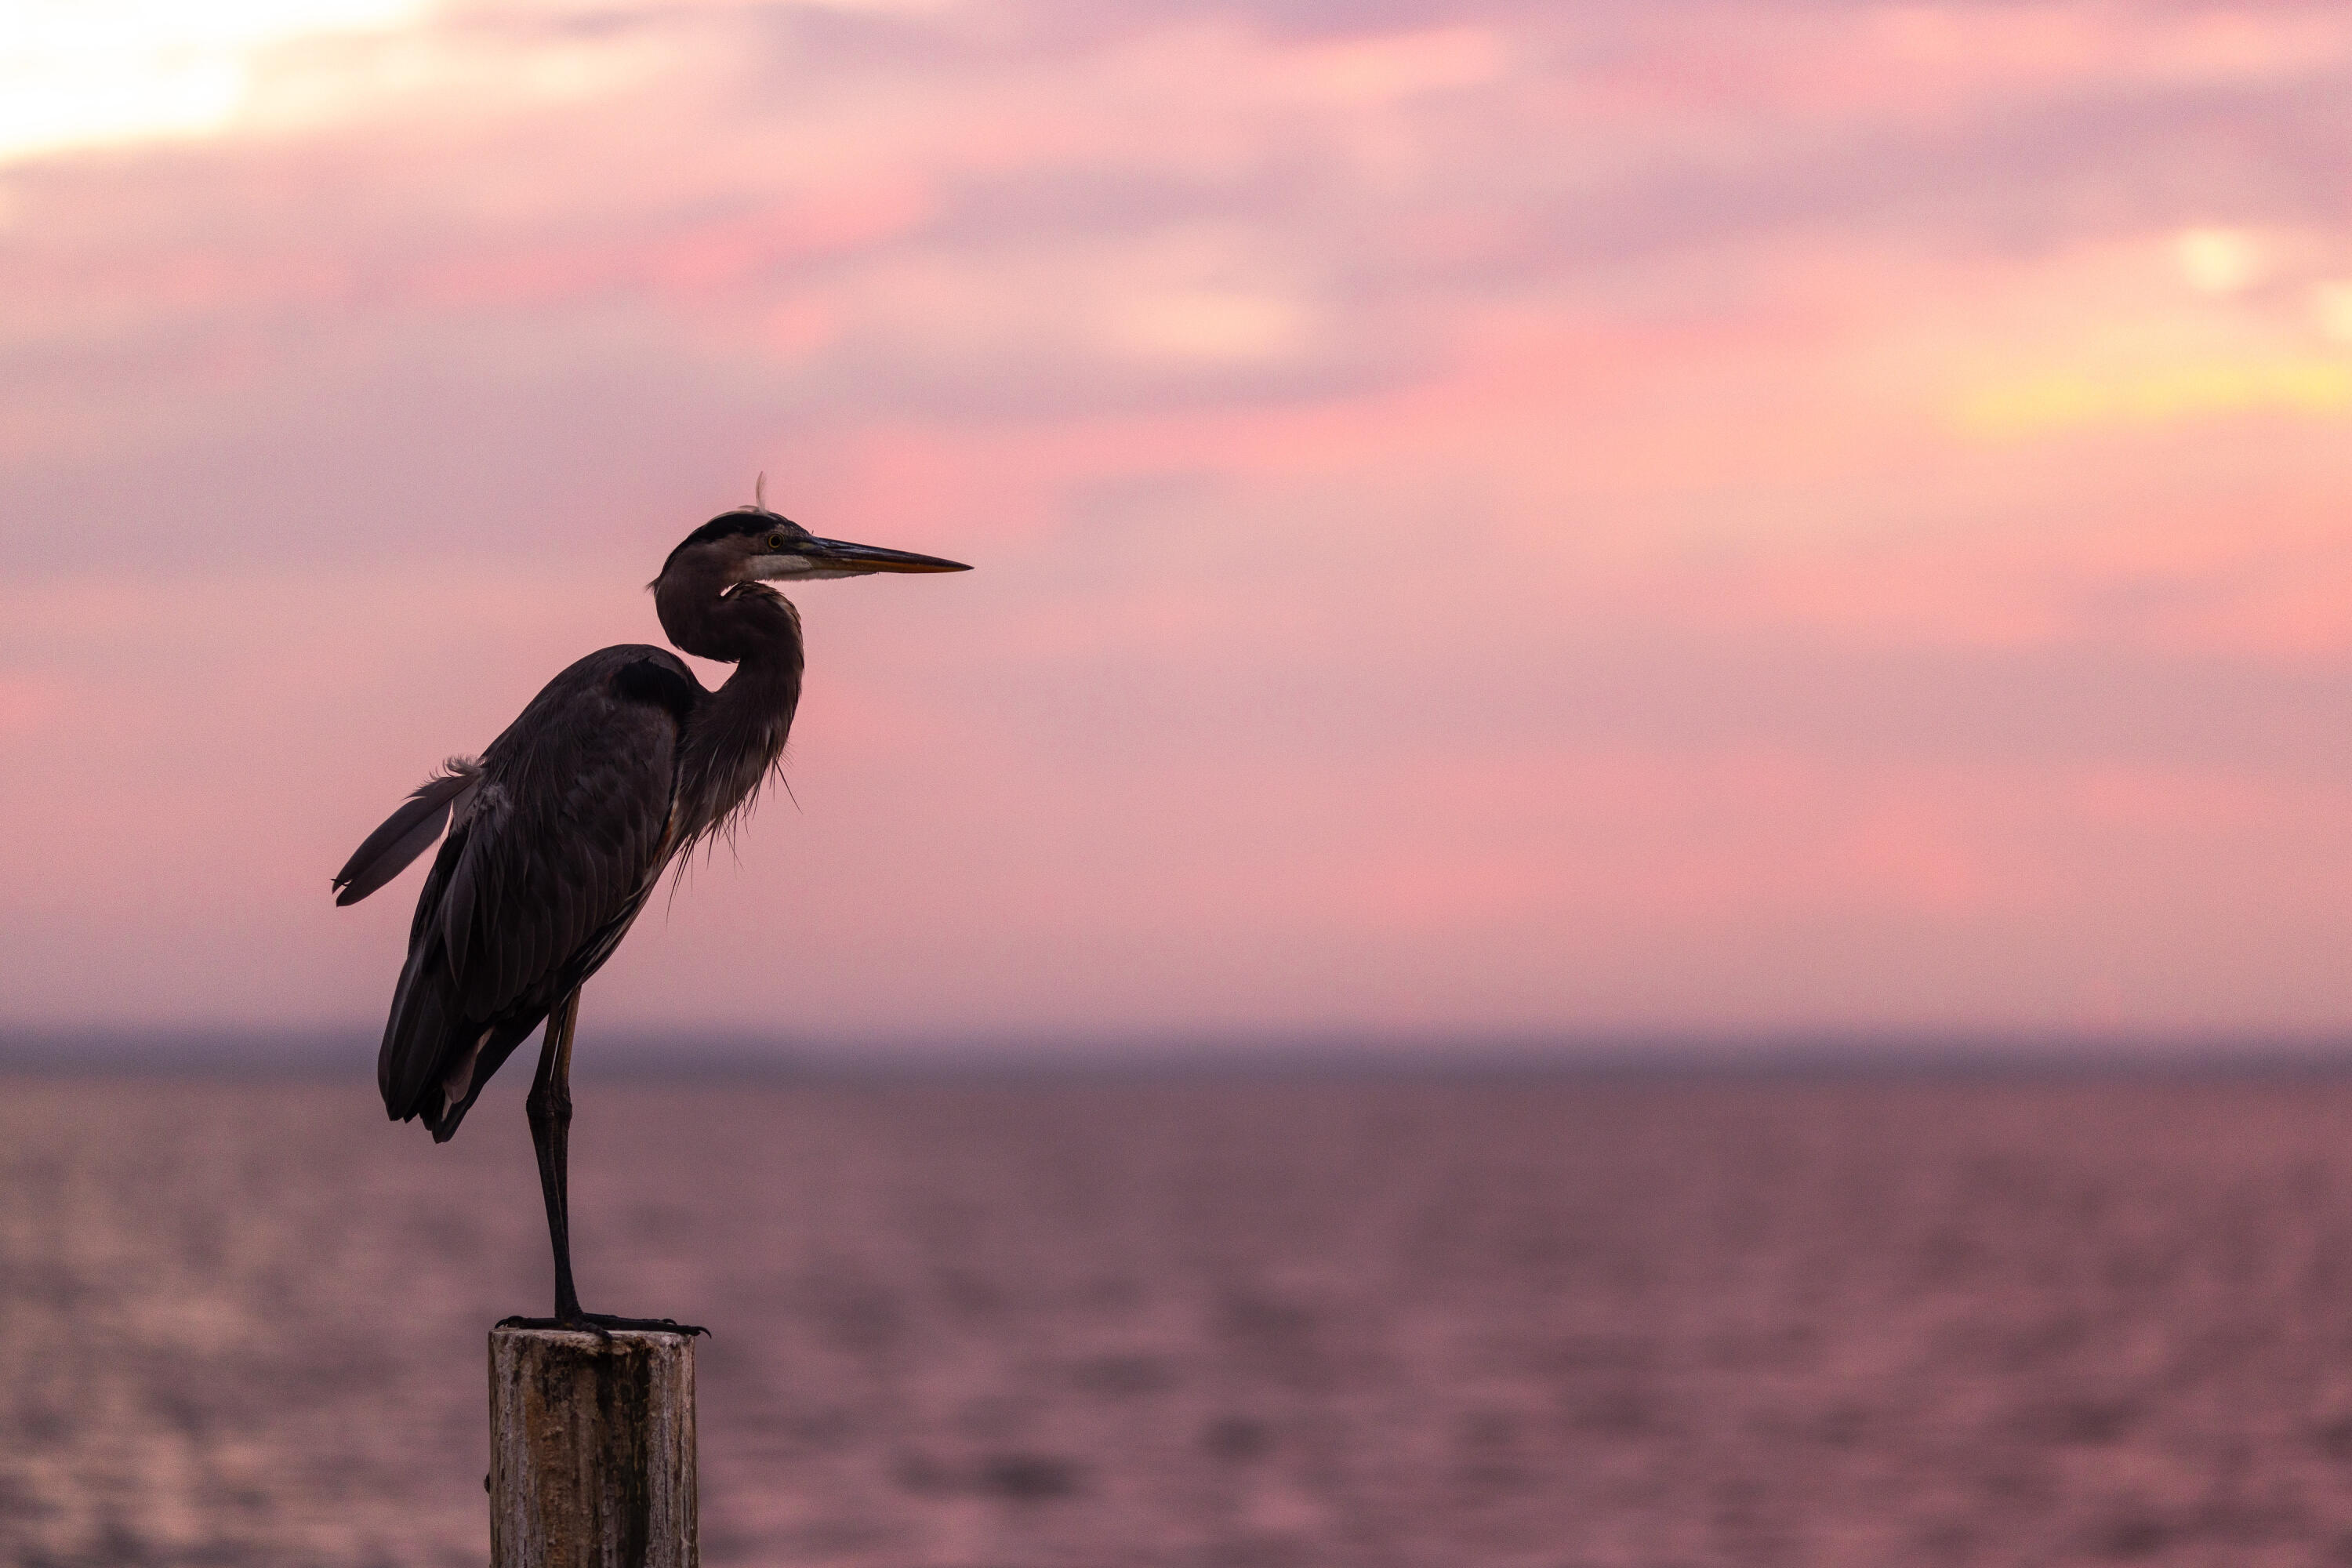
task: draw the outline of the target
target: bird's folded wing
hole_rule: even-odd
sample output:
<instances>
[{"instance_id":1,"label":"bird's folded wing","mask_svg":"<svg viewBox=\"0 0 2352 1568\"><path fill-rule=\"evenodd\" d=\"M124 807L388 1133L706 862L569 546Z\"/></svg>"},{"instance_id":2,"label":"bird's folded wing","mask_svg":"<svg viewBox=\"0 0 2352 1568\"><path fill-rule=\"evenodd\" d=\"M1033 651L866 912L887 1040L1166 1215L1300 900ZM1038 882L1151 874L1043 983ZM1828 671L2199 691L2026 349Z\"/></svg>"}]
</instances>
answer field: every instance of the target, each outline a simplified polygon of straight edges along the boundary
<instances>
[{"instance_id":1,"label":"bird's folded wing","mask_svg":"<svg viewBox=\"0 0 2352 1568\"><path fill-rule=\"evenodd\" d=\"M485 755L483 783L459 838L452 836L447 879L436 912L461 1016L488 1022L521 1005L542 1010L599 963L657 878L666 851L673 790L677 721L660 709L615 698L608 680L557 681Z\"/></svg>"}]
</instances>

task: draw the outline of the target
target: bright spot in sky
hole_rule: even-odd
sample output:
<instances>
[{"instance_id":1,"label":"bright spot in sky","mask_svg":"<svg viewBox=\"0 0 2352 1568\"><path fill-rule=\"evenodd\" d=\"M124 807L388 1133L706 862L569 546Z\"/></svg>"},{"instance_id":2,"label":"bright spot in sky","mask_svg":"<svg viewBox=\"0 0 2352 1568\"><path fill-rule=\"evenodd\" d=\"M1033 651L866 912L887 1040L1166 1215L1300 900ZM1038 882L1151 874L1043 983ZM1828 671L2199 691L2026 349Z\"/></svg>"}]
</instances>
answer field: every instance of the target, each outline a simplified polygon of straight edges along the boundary
<instances>
[{"instance_id":1,"label":"bright spot in sky","mask_svg":"<svg viewBox=\"0 0 2352 1568\"><path fill-rule=\"evenodd\" d=\"M2176 258L2189 284L2202 293L2225 294L2239 292L2257 280L2263 258L2253 237L2241 230L2200 226L2181 232L2175 240Z\"/></svg>"},{"instance_id":2,"label":"bright spot in sky","mask_svg":"<svg viewBox=\"0 0 2352 1568\"><path fill-rule=\"evenodd\" d=\"M2352 279L2338 279L2319 284L2314 290L2314 308L2321 333L2332 341L2352 344Z\"/></svg>"},{"instance_id":3,"label":"bright spot in sky","mask_svg":"<svg viewBox=\"0 0 2352 1568\"><path fill-rule=\"evenodd\" d=\"M1206 289L1151 295L1113 313L1106 333L1114 347L1144 358L1238 363L1280 359L1300 351L1307 337L1304 311L1288 300L1263 293Z\"/></svg>"},{"instance_id":4,"label":"bright spot in sky","mask_svg":"<svg viewBox=\"0 0 2352 1568\"><path fill-rule=\"evenodd\" d=\"M264 50L308 35L398 26L425 10L424 0L0 0L0 163L78 146L215 132L228 122L246 96L255 58Z\"/></svg>"}]
</instances>

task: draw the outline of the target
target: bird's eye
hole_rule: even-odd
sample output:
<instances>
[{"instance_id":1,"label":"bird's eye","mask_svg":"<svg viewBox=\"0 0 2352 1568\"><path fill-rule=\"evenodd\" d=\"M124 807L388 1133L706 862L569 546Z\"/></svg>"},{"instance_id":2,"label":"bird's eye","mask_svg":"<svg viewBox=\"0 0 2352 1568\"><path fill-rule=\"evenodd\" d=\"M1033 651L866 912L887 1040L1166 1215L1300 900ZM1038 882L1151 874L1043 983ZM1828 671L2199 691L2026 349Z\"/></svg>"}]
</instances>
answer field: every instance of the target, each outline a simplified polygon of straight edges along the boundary
<instances>
[{"instance_id":1,"label":"bird's eye","mask_svg":"<svg viewBox=\"0 0 2352 1568\"><path fill-rule=\"evenodd\" d=\"M765 548L772 552L783 552L790 542L789 536L782 531L770 532L765 541Z\"/></svg>"}]
</instances>

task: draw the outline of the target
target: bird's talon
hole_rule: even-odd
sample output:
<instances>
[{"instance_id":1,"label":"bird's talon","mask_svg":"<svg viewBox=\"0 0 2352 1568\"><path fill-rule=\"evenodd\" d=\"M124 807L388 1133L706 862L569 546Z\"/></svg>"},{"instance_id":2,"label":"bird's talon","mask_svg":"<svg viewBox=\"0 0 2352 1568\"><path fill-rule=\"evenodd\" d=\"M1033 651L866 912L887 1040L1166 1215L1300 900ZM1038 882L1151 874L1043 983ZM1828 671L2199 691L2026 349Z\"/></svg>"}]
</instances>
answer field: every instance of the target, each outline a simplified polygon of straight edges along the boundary
<instances>
[{"instance_id":1,"label":"bird's talon","mask_svg":"<svg viewBox=\"0 0 2352 1568\"><path fill-rule=\"evenodd\" d=\"M672 1318L643 1319L584 1312L572 1317L531 1318L518 1315L500 1320L495 1327L588 1332L607 1338L614 1331L668 1332L689 1336L711 1337L711 1331L704 1326L682 1323Z\"/></svg>"}]
</instances>

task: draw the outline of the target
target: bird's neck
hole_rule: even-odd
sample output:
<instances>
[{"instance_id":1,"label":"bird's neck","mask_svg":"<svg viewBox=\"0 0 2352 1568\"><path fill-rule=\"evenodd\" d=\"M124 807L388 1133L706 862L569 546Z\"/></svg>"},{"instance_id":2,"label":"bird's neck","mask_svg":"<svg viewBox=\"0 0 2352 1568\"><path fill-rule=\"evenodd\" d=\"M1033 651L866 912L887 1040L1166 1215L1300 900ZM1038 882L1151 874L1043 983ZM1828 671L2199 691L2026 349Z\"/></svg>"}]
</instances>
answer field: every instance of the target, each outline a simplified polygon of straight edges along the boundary
<instances>
[{"instance_id":1,"label":"bird's neck","mask_svg":"<svg viewBox=\"0 0 2352 1568\"><path fill-rule=\"evenodd\" d=\"M730 582L714 571L667 572L655 584L656 613L666 633L676 647L695 656L744 667L786 665L797 672L803 658L799 616L793 606L779 594L757 582Z\"/></svg>"},{"instance_id":2,"label":"bird's neck","mask_svg":"<svg viewBox=\"0 0 2352 1568\"><path fill-rule=\"evenodd\" d=\"M696 839L720 829L750 805L782 756L800 695L804 658L797 611L781 595L757 584L674 585L666 579L656 589L656 610L671 642L688 654L734 663L735 670L697 710L688 728L679 759L680 804L687 831Z\"/></svg>"}]
</instances>

